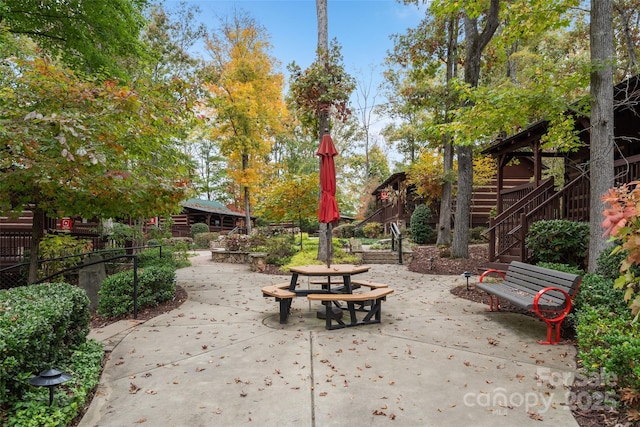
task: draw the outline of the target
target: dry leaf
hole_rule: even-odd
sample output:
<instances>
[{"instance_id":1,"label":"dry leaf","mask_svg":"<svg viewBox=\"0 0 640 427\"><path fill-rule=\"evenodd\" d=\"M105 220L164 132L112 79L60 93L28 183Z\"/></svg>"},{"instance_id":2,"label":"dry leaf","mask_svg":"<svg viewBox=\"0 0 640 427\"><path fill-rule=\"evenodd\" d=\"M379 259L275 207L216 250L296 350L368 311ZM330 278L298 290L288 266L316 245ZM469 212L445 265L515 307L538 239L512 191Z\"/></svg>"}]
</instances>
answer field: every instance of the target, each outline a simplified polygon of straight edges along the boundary
<instances>
[{"instance_id":1,"label":"dry leaf","mask_svg":"<svg viewBox=\"0 0 640 427\"><path fill-rule=\"evenodd\" d=\"M529 417L530 418L534 420L541 421L543 421L543 417L537 412L532 410L530 410L526 413L528 413Z\"/></svg>"}]
</instances>

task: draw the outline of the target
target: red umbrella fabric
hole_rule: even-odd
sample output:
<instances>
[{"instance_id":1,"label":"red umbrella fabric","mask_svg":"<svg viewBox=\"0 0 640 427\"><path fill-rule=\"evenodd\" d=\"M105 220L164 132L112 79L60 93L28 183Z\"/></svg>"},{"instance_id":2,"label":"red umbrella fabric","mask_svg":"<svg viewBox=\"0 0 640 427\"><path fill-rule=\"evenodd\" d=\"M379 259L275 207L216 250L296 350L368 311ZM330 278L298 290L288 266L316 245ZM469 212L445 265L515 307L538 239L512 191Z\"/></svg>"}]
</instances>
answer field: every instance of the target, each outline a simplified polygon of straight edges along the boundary
<instances>
[{"instance_id":1,"label":"red umbrella fabric","mask_svg":"<svg viewBox=\"0 0 640 427\"><path fill-rule=\"evenodd\" d=\"M320 158L320 180L321 194L318 213L318 218L319 222L328 224L337 221L340 217L338 208L335 196L336 192L336 182L334 158L338 153L329 134L325 133L322 138L319 148L316 153Z\"/></svg>"}]
</instances>

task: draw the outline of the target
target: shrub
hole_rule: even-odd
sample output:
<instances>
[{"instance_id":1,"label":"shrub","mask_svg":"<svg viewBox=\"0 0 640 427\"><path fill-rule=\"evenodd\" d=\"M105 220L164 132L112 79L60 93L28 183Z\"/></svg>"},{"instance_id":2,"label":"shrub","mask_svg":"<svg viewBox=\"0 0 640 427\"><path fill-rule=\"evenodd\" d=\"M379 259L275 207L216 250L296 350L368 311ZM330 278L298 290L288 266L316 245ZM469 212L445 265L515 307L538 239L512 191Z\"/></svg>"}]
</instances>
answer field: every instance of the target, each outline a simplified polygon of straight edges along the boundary
<instances>
[{"instance_id":1,"label":"shrub","mask_svg":"<svg viewBox=\"0 0 640 427\"><path fill-rule=\"evenodd\" d=\"M576 266L572 265L565 264L559 263L541 262L537 264L538 266L550 269L568 273L580 275L584 275L585 271Z\"/></svg>"},{"instance_id":2,"label":"shrub","mask_svg":"<svg viewBox=\"0 0 640 427\"><path fill-rule=\"evenodd\" d=\"M371 238L378 238L382 234L383 228L382 224L375 222L371 222L366 224L361 228L363 229L364 237Z\"/></svg>"},{"instance_id":3,"label":"shrub","mask_svg":"<svg viewBox=\"0 0 640 427\"><path fill-rule=\"evenodd\" d=\"M93 248L91 241L77 238L68 234L50 234L44 236L39 247L41 258L46 259L65 257L90 252ZM64 269L76 266L82 262L82 257L71 257L53 261L42 262L39 272L40 277L46 277Z\"/></svg>"},{"instance_id":4,"label":"shrub","mask_svg":"<svg viewBox=\"0 0 640 427\"><path fill-rule=\"evenodd\" d=\"M103 234L112 242L113 246L118 247L125 247L127 243L133 241L137 237L139 233L135 229L130 226L126 224L115 222L107 229L103 230Z\"/></svg>"},{"instance_id":5,"label":"shrub","mask_svg":"<svg viewBox=\"0 0 640 427\"><path fill-rule=\"evenodd\" d=\"M582 222L576 222L565 220L546 220L536 222L532 224L526 237L525 242L527 248L532 251L535 263L544 262L560 263L580 266L586 266L586 261L585 257L588 249L589 231L589 224Z\"/></svg>"},{"instance_id":6,"label":"shrub","mask_svg":"<svg viewBox=\"0 0 640 427\"><path fill-rule=\"evenodd\" d=\"M206 249L210 248L210 242L215 241L218 237L220 233L210 232L197 233L193 238L194 243L196 247L202 249Z\"/></svg>"},{"instance_id":7,"label":"shrub","mask_svg":"<svg viewBox=\"0 0 640 427\"><path fill-rule=\"evenodd\" d=\"M433 239L433 230L428 222L432 216L431 210L426 205L422 204L417 206L416 206L411 216L410 224L411 234L413 241L418 244L425 244L431 242Z\"/></svg>"},{"instance_id":8,"label":"shrub","mask_svg":"<svg viewBox=\"0 0 640 427\"><path fill-rule=\"evenodd\" d=\"M176 267L176 262L172 248L168 246L161 247L163 248L157 247L147 249L137 254L137 264L138 268L143 268L151 266L160 266L165 265L170 266L175 269Z\"/></svg>"},{"instance_id":9,"label":"shrub","mask_svg":"<svg viewBox=\"0 0 640 427\"><path fill-rule=\"evenodd\" d=\"M357 238L365 238L364 230L362 229L365 227L361 227L356 224L354 227L354 237Z\"/></svg>"},{"instance_id":10,"label":"shrub","mask_svg":"<svg viewBox=\"0 0 640 427\"><path fill-rule=\"evenodd\" d=\"M476 243L483 243L487 241L487 237L483 234L487 229L488 228L482 226L478 226L470 229L470 241Z\"/></svg>"},{"instance_id":11,"label":"shrub","mask_svg":"<svg viewBox=\"0 0 640 427\"><path fill-rule=\"evenodd\" d=\"M339 237L347 239L355 237L355 226L352 224L344 224L334 228L334 234Z\"/></svg>"},{"instance_id":12,"label":"shrub","mask_svg":"<svg viewBox=\"0 0 640 427\"><path fill-rule=\"evenodd\" d=\"M11 427L70 426L72 422L82 411L99 381L103 358L104 354L102 344L95 341L89 340L73 350L68 360L59 362L57 367L64 372L72 374L72 379L58 387L59 391L54 394L54 405L48 406L49 392L46 387L29 387L20 401L9 407L6 413L6 422L1 425Z\"/></svg>"},{"instance_id":13,"label":"shrub","mask_svg":"<svg viewBox=\"0 0 640 427\"><path fill-rule=\"evenodd\" d=\"M191 226L190 233L192 238L195 238L195 235L201 233L208 233L210 230L207 224L203 223L196 223Z\"/></svg>"},{"instance_id":14,"label":"shrub","mask_svg":"<svg viewBox=\"0 0 640 427\"><path fill-rule=\"evenodd\" d=\"M586 307L594 307L602 310L606 312L622 312L626 311L626 305L623 298L624 291L613 288L613 279L607 278L599 274L587 273L584 276L578 292L573 302L578 317L582 309Z\"/></svg>"},{"instance_id":15,"label":"shrub","mask_svg":"<svg viewBox=\"0 0 640 427\"><path fill-rule=\"evenodd\" d=\"M45 368L67 360L72 350L85 342L89 329L89 299L84 291L66 283L46 283L0 291L0 366L0 402L7 403L19 401L29 386L26 380L33 374L37 374Z\"/></svg>"},{"instance_id":16,"label":"shrub","mask_svg":"<svg viewBox=\"0 0 640 427\"><path fill-rule=\"evenodd\" d=\"M291 258L297 251L296 247L294 245L294 236L290 235L283 235L281 236L273 237L266 241L264 246L265 250L268 254L266 261L267 263L281 266L287 264Z\"/></svg>"},{"instance_id":17,"label":"shrub","mask_svg":"<svg viewBox=\"0 0 640 427\"><path fill-rule=\"evenodd\" d=\"M611 253L614 247L618 246L622 243L618 241L614 243L612 248L605 250L599 255L597 262L596 273L597 273L607 278L615 280L622 274L620 270L622 263L628 255L628 251L624 249L613 254ZM629 269L636 277L640 276L640 266L632 265Z\"/></svg>"},{"instance_id":18,"label":"shrub","mask_svg":"<svg viewBox=\"0 0 640 427\"><path fill-rule=\"evenodd\" d=\"M636 390L640 389L640 364L634 362L640 359L640 331L632 321L632 315L627 308L617 312L609 312L605 309L591 306L585 306L578 316L577 334L578 340L578 356L584 367L590 371L601 371L613 376L617 383L617 388L630 387Z\"/></svg>"},{"instance_id":19,"label":"shrub","mask_svg":"<svg viewBox=\"0 0 640 427\"><path fill-rule=\"evenodd\" d=\"M121 316L133 312L134 270L129 270L107 277L103 282L99 292L98 313L104 316ZM139 308L150 306L155 306L173 297L175 293L175 267L168 265L159 266L153 265L146 268L138 268L138 304Z\"/></svg>"}]
</instances>

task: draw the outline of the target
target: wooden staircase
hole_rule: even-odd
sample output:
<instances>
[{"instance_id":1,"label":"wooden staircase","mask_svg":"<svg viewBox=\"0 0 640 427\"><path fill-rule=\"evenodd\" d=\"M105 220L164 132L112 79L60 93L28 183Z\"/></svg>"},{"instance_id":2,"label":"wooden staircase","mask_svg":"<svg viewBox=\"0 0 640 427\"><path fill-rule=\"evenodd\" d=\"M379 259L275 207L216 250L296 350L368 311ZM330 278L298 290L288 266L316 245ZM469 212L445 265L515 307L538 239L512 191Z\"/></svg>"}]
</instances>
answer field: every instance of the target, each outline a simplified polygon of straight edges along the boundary
<instances>
[{"instance_id":1,"label":"wooden staircase","mask_svg":"<svg viewBox=\"0 0 640 427\"><path fill-rule=\"evenodd\" d=\"M576 221L589 221L589 189L588 172L584 172L559 191L555 191L553 178L549 178L536 187L529 185L507 190L502 194L503 200L509 206L489 222L489 228L486 232L489 236L489 242L488 267L504 270L513 261L529 262L532 255L525 245L525 240L530 227L535 221L561 219Z\"/></svg>"}]
</instances>

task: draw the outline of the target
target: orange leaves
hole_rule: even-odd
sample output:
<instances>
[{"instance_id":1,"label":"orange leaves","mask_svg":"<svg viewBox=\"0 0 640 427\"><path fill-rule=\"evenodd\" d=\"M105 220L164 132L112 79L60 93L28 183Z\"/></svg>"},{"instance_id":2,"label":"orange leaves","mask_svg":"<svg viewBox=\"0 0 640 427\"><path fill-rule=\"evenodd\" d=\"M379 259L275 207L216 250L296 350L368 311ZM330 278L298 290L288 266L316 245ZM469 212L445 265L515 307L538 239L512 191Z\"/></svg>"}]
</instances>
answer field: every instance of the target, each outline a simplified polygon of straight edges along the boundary
<instances>
[{"instance_id":1,"label":"orange leaves","mask_svg":"<svg viewBox=\"0 0 640 427\"><path fill-rule=\"evenodd\" d=\"M638 280L635 276L633 267L640 265L640 192L639 181L634 181L612 189L600 199L608 206L603 212L605 218L601 225L605 230L605 235L621 240L622 244L615 248L613 252L627 251L627 256L620 269L621 275L615 282L614 287L625 290L625 301L631 301L630 307L633 315L637 315L640 311L640 296L636 292Z\"/></svg>"},{"instance_id":2,"label":"orange leaves","mask_svg":"<svg viewBox=\"0 0 640 427\"><path fill-rule=\"evenodd\" d=\"M635 181L617 188L609 189L609 192L602 197L602 201L610 207L604 210L603 214L605 218L601 225L606 229L604 235L620 238L629 232L622 230L630 220L638 220L638 214L640 206L640 190L635 186L639 183ZM633 185L633 189L629 188Z\"/></svg>"}]
</instances>

